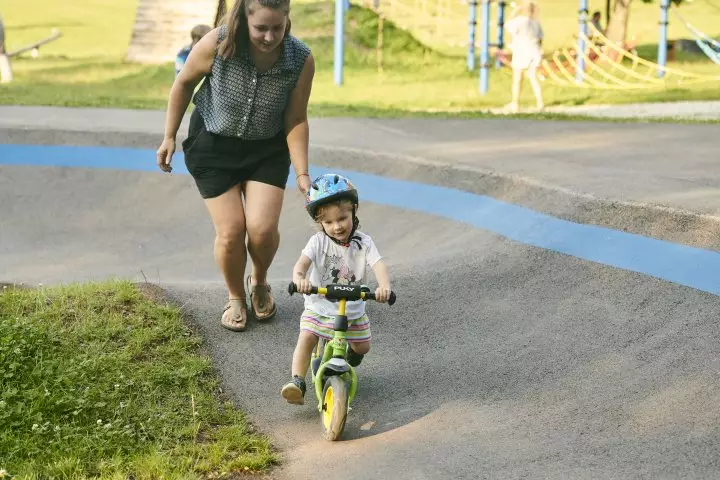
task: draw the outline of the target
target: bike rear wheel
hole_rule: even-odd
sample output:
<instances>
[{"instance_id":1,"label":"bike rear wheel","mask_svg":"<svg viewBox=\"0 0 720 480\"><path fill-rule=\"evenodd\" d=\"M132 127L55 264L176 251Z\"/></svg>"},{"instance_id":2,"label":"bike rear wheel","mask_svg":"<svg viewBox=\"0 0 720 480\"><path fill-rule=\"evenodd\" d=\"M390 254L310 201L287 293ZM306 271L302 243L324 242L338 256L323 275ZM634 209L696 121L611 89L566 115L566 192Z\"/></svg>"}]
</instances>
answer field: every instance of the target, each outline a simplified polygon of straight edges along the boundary
<instances>
[{"instance_id":1,"label":"bike rear wheel","mask_svg":"<svg viewBox=\"0 0 720 480\"><path fill-rule=\"evenodd\" d=\"M329 376L325 382L323 392L323 396L321 416L321 423L323 427L325 439L331 441L339 439L343 432L346 423L348 399L348 391L346 382L339 376Z\"/></svg>"}]
</instances>

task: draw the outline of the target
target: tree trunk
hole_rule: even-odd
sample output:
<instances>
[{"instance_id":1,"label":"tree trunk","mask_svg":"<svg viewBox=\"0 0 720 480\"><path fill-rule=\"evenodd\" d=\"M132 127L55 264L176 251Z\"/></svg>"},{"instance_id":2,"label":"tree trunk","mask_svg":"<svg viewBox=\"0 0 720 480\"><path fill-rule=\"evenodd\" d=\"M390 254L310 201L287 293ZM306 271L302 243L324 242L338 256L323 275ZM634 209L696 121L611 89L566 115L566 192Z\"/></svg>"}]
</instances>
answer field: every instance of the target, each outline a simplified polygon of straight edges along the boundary
<instances>
[{"instance_id":1,"label":"tree trunk","mask_svg":"<svg viewBox=\"0 0 720 480\"><path fill-rule=\"evenodd\" d=\"M625 44L630 8L632 0L614 0L613 11L607 25L606 35L610 41L614 42L618 47L623 48ZM611 49L608 54L611 58L616 59L620 55Z\"/></svg>"},{"instance_id":2,"label":"tree trunk","mask_svg":"<svg viewBox=\"0 0 720 480\"><path fill-rule=\"evenodd\" d=\"M0 17L0 54L4 54L6 53L4 43L5 45L5 39L4 26L2 17Z\"/></svg>"},{"instance_id":3,"label":"tree trunk","mask_svg":"<svg viewBox=\"0 0 720 480\"><path fill-rule=\"evenodd\" d=\"M2 17L0 17L0 83L5 84L11 82L13 78L12 71L9 58L6 54L5 45L5 38L4 27Z\"/></svg>"},{"instance_id":4,"label":"tree trunk","mask_svg":"<svg viewBox=\"0 0 720 480\"><path fill-rule=\"evenodd\" d=\"M611 0L606 0L605 13L606 11L605 28L606 30L612 16L611 11Z\"/></svg>"}]
</instances>

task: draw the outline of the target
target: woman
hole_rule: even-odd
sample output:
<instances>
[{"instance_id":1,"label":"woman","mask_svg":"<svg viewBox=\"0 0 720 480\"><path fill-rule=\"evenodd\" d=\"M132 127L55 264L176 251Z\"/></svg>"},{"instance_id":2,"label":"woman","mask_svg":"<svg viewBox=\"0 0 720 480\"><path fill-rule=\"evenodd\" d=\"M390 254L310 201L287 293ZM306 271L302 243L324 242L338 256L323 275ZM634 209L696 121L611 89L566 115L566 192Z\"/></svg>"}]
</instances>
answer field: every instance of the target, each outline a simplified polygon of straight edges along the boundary
<instances>
[{"instance_id":1,"label":"woman","mask_svg":"<svg viewBox=\"0 0 720 480\"><path fill-rule=\"evenodd\" d=\"M192 50L170 93L166 119L165 137L157 152L157 163L163 171L170 172L177 131L197 84L205 79L194 97L195 109L191 116L188 137L183 143L186 164L208 209L216 231L214 251L216 261L224 277L229 295L221 320L222 326L234 331L244 331L248 317L246 293L254 316L258 321L267 321L275 315L276 307L266 276L279 244L278 225L290 164L294 167L298 189L304 193L309 189L307 107L314 75L314 60L308 46L290 34L289 0L238 0L223 25L207 33ZM248 253L252 264L251 273L243 283Z\"/></svg>"},{"instance_id":2,"label":"woman","mask_svg":"<svg viewBox=\"0 0 720 480\"><path fill-rule=\"evenodd\" d=\"M537 76L537 68L542 60L541 46L544 34L540 23L537 17L537 7L534 2L528 1L522 5L520 14L505 24L506 31L512 36L511 48L512 52L512 67L513 71L512 94L512 102L506 107L514 113L519 111L519 99L523 77L526 71L535 96L537 109L542 110L544 105L541 88Z\"/></svg>"}]
</instances>

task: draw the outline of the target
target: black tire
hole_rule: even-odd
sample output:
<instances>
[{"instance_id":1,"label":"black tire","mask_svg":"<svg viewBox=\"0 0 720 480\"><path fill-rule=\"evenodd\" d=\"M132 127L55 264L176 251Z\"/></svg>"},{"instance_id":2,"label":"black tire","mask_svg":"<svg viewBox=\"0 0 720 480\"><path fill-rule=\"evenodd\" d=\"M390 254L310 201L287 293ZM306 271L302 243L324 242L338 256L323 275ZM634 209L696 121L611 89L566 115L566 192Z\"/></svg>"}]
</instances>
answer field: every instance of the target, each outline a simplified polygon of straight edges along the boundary
<instances>
[{"instance_id":1,"label":"black tire","mask_svg":"<svg viewBox=\"0 0 720 480\"><path fill-rule=\"evenodd\" d=\"M339 376L329 376L325 382L323 390L322 401L321 424L323 428L324 438L330 441L335 441L339 439L343 432L346 423L348 399L348 391L346 382ZM330 389L330 394L327 393Z\"/></svg>"}]
</instances>

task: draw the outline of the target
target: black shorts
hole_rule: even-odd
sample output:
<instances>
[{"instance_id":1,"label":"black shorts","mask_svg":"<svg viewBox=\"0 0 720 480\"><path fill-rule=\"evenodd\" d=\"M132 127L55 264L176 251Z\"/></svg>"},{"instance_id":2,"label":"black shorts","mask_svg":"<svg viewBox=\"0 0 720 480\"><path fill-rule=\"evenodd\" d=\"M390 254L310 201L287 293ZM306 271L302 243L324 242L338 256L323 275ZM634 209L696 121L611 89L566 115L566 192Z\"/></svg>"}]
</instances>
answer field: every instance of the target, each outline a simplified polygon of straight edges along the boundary
<instances>
[{"instance_id":1,"label":"black shorts","mask_svg":"<svg viewBox=\"0 0 720 480\"><path fill-rule=\"evenodd\" d=\"M289 176L290 157L285 135L283 131L271 138L260 140L247 140L215 134L207 131L203 120L198 111L194 110L190 118L188 136L182 143L187 169L194 179L202 198L214 198L226 192L235 185L248 181L255 181L275 186L284 189Z\"/></svg>"}]
</instances>

